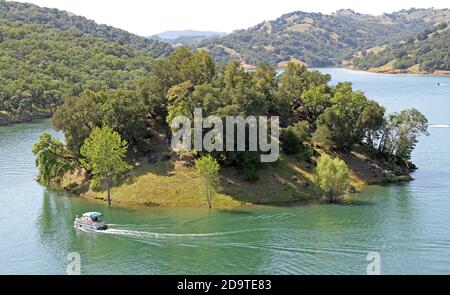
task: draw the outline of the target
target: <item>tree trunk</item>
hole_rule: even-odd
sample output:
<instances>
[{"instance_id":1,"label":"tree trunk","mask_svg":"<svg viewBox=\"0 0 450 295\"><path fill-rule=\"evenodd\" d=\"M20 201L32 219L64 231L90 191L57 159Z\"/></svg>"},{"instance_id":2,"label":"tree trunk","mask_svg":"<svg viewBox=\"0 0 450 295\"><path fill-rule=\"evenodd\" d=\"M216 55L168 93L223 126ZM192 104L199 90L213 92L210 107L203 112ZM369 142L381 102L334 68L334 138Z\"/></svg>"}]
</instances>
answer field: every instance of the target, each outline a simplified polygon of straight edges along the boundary
<instances>
[{"instance_id":1,"label":"tree trunk","mask_svg":"<svg viewBox=\"0 0 450 295\"><path fill-rule=\"evenodd\" d=\"M107 196L108 206L111 206L111 191L110 184L108 181L107 186Z\"/></svg>"},{"instance_id":2,"label":"tree trunk","mask_svg":"<svg viewBox=\"0 0 450 295\"><path fill-rule=\"evenodd\" d=\"M211 195L210 188L208 188L208 192L207 194L209 209L213 208L212 207L211 199Z\"/></svg>"}]
</instances>

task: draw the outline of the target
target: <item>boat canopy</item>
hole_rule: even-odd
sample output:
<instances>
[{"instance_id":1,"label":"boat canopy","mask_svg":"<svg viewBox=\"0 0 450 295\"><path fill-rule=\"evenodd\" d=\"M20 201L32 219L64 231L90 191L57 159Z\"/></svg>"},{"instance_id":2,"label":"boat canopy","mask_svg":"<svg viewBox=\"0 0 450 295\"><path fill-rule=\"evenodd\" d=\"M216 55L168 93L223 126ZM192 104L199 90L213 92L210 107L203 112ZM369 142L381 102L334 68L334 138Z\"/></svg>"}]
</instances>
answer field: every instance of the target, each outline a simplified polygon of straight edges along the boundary
<instances>
[{"instance_id":1,"label":"boat canopy","mask_svg":"<svg viewBox=\"0 0 450 295\"><path fill-rule=\"evenodd\" d=\"M102 213L98 212L86 212L88 213L84 213L83 216L84 217L97 218L103 216Z\"/></svg>"}]
</instances>

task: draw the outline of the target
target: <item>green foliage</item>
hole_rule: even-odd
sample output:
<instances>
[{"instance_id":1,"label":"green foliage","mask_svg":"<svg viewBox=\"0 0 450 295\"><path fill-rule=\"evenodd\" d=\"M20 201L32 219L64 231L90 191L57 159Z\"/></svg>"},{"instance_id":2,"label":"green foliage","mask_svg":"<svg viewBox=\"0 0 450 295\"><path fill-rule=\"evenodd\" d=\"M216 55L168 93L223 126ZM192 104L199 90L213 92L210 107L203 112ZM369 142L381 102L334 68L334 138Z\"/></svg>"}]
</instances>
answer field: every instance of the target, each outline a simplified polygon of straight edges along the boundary
<instances>
[{"instance_id":1,"label":"green foliage","mask_svg":"<svg viewBox=\"0 0 450 295\"><path fill-rule=\"evenodd\" d=\"M138 80L146 76L151 66L151 57L144 52L133 49L126 45L122 45L86 34L76 35L67 32L41 25L30 25L17 22L4 23L0 19L0 31L4 40L0 43L0 111L5 111L15 117L24 118L31 116L36 113L53 113L68 97L79 96L86 90L101 91L121 88L131 90L136 88Z\"/></svg>"},{"instance_id":2,"label":"green foliage","mask_svg":"<svg viewBox=\"0 0 450 295\"><path fill-rule=\"evenodd\" d=\"M64 131L65 136L68 148L75 154L79 154L80 148L86 139L96 127L100 127L104 125L109 126L119 133L129 144L135 145L149 136L145 119L146 113L144 103L134 91L118 90L111 90L94 93L89 91L80 97L74 97L68 98L64 104L55 112L53 119L53 125L58 129Z\"/></svg>"},{"instance_id":3,"label":"green foliage","mask_svg":"<svg viewBox=\"0 0 450 295\"><path fill-rule=\"evenodd\" d=\"M301 107L302 116L306 118L311 122L315 122L319 115L323 113L331 104L331 98L332 96L330 87L325 82L313 88L307 90L302 94L301 99L302 109Z\"/></svg>"},{"instance_id":4,"label":"green foliage","mask_svg":"<svg viewBox=\"0 0 450 295\"><path fill-rule=\"evenodd\" d=\"M97 104L92 98L95 95L89 91L86 95L79 97L72 97L68 98L55 114L53 118L53 124L58 130L63 130L65 137L68 149L74 153L79 155L79 151L85 140L95 128L101 126L102 118L100 109Z\"/></svg>"},{"instance_id":5,"label":"green foliage","mask_svg":"<svg viewBox=\"0 0 450 295\"><path fill-rule=\"evenodd\" d=\"M305 121L302 121L297 123L292 126L289 126L282 131L281 136L282 150L287 154L297 154L305 150L304 142L306 141L310 134L309 123Z\"/></svg>"},{"instance_id":6,"label":"green foliage","mask_svg":"<svg viewBox=\"0 0 450 295\"><path fill-rule=\"evenodd\" d=\"M193 86L191 81L187 81L171 87L167 93L167 112L168 110L167 122L169 125L176 116L185 116L193 120L193 114L195 106L192 99L190 99L190 95L193 90Z\"/></svg>"},{"instance_id":7,"label":"green foliage","mask_svg":"<svg viewBox=\"0 0 450 295\"><path fill-rule=\"evenodd\" d=\"M360 133L365 139L369 145L373 145L374 140L378 139L380 131L382 130L385 123L385 117L384 119L385 112L385 108L381 106L375 101L368 101L367 105L363 109L358 119L357 123L357 127Z\"/></svg>"},{"instance_id":8,"label":"green foliage","mask_svg":"<svg viewBox=\"0 0 450 295\"><path fill-rule=\"evenodd\" d=\"M428 135L428 122L425 116L415 109L409 109L398 113L391 114L388 118L386 126L379 142L378 150L390 157L396 157L397 159L405 161L410 160L412 152L418 142L417 138L421 135Z\"/></svg>"},{"instance_id":9,"label":"green foliage","mask_svg":"<svg viewBox=\"0 0 450 295\"><path fill-rule=\"evenodd\" d=\"M64 132L68 150L77 158L85 158L82 147L97 129L106 126L127 142L134 151L140 151L141 143L148 143L150 137L165 135L170 139L170 123L175 116L183 115L192 119L194 108L201 108L204 116L215 115L224 121L226 116L264 116L279 115L282 129L281 139L282 149L289 154L302 153L306 160L311 158L312 152L305 144L313 133L312 139L326 150L341 149L350 149L354 143L371 145L378 148L380 152L387 155L392 144L399 146L398 140L389 135L397 128L391 119L385 117L385 110L377 103L368 99L362 92L354 91L350 83L341 83L333 87L328 85L331 77L315 71L310 71L297 63L289 63L286 71L278 77L272 67L262 64L254 71L245 71L237 61L217 68L211 57L203 51L193 51L182 47L176 49L169 58L156 60L147 79L142 79L136 90L119 89L94 92L86 90L80 97L70 97L59 107L54 116L54 126ZM264 166L260 161L261 151L248 151L249 139L248 125L246 128L246 151L214 151L211 155L222 165L235 168L241 172L248 181L258 180L258 169ZM401 138L401 147L394 149L395 158L406 157L416 144L404 145L405 137L412 142L416 140L409 132ZM416 116L409 121L421 119ZM402 117L402 122L410 120Z\"/></svg>"},{"instance_id":10,"label":"green foliage","mask_svg":"<svg viewBox=\"0 0 450 295\"><path fill-rule=\"evenodd\" d=\"M450 31L447 27L445 22L440 25L424 31L417 35L417 40L405 43L392 45L377 54L372 54L354 59L354 63L357 68L366 69L373 67L379 67L393 61L393 69L405 70L415 65L419 65L419 71L430 72L437 70L450 70Z\"/></svg>"},{"instance_id":11,"label":"green foliage","mask_svg":"<svg viewBox=\"0 0 450 295\"><path fill-rule=\"evenodd\" d=\"M160 41L148 39L130 33L110 26L98 24L81 16L74 15L68 12L60 10L41 7L32 4L7 1L0 1L0 19L10 23L16 22L20 22L28 24L33 24L42 25L56 29L60 31L64 31L74 36L79 36L84 34L94 36L118 44L126 45L133 49L144 51L154 57L166 56L171 53L172 49L171 45Z\"/></svg>"},{"instance_id":12,"label":"green foliage","mask_svg":"<svg viewBox=\"0 0 450 295\"><path fill-rule=\"evenodd\" d=\"M323 154L317 161L317 183L322 190L331 201L332 201L339 195L345 192L349 185L348 168L344 161L337 158L333 159L329 155Z\"/></svg>"},{"instance_id":13,"label":"green foliage","mask_svg":"<svg viewBox=\"0 0 450 295\"><path fill-rule=\"evenodd\" d=\"M80 151L83 158L82 158L81 162L84 168L92 174L92 186L98 186L104 184L106 185L108 192L108 203L111 204L110 191L111 186L123 175L129 171L132 167L124 160L128 147L127 142L121 139L121 135L108 126L105 126L101 128L95 128L90 135L85 141Z\"/></svg>"},{"instance_id":14,"label":"green foliage","mask_svg":"<svg viewBox=\"0 0 450 295\"><path fill-rule=\"evenodd\" d=\"M305 66L297 64L293 62L289 62L285 71L281 74L278 89L276 95L277 99L277 103L281 104L282 106L287 105L290 111L295 112L293 113L299 112L301 117L308 119L312 119L307 116L313 115L308 113L307 109L319 112L321 102L327 98L323 97L319 98L314 96L325 94L308 92L317 87L316 92L326 91L324 90L328 87L326 85L331 79L330 75L325 74L325 75L317 71L308 71ZM313 124L314 120L309 122ZM315 99L318 102L315 104ZM305 96L302 95L306 92Z\"/></svg>"},{"instance_id":15,"label":"green foliage","mask_svg":"<svg viewBox=\"0 0 450 295\"><path fill-rule=\"evenodd\" d=\"M336 86L334 94L331 100L331 106L324 111L318 118L318 125L326 125L332 133L327 135L327 130L322 127L321 134L316 134L323 142L327 142L326 137L330 136L331 141L335 144L338 149L350 149L354 143L363 141L368 136L368 141L372 141L372 135L382 128L383 123L384 109L375 102L368 100L362 92L358 91L353 91L350 83L341 83Z\"/></svg>"},{"instance_id":16,"label":"green foliage","mask_svg":"<svg viewBox=\"0 0 450 295\"><path fill-rule=\"evenodd\" d=\"M333 141L333 136L331 131L328 126L323 124L319 124L312 137L314 141L320 145L320 147L324 148L325 150L330 151L335 144Z\"/></svg>"},{"instance_id":17,"label":"green foliage","mask_svg":"<svg viewBox=\"0 0 450 295\"><path fill-rule=\"evenodd\" d=\"M297 59L313 67L340 65L343 60L350 60L357 51L385 44L394 44L415 35L427 27L439 21L439 10L402 11L390 14L385 14L381 17L360 14L347 10L342 10L330 15L319 13L294 12L283 15L275 20L264 22L245 30L239 30L225 36L208 38L199 42L197 48L207 48L219 63L223 64L237 59L253 65L265 63L275 66L281 62Z\"/></svg>"},{"instance_id":18,"label":"green foliage","mask_svg":"<svg viewBox=\"0 0 450 295\"><path fill-rule=\"evenodd\" d=\"M159 117L165 120L167 115L167 110L164 106L167 104L168 92L171 87L189 81L194 85L197 85L211 82L216 70L212 57L202 50L194 52L185 47L179 47L171 54L169 58L156 60L152 66L152 70L148 79L141 81L137 90L140 96L144 98L144 102L149 106L149 110L155 118Z\"/></svg>"},{"instance_id":19,"label":"green foliage","mask_svg":"<svg viewBox=\"0 0 450 295\"><path fill-rule=\"evenodd\" d=\"M119 90L115 91L103 92L96 95L101 96L101 104L99 108L103 117L102 124L110 127L116 131L132 146L148 136L147 128L145 118L146 115L145 106L142 100L138 97L136 95L134 91Z\"/></svg>"},{"instance_id":20,"label":"green foliage","mask_svg":"<svg viewBox=\"0 0 450 295\"><path fill-rule=\"evenodd\" d=\"M39 140L35 144L32 151L36 158L36 165L39 171L39 180L43 183L47 185L51 182L60 180L64 175L66 173L74 169L74 160L64 146L59 140L55 139L48 133L42 133Z\"/></svg>"},{"instance_id":21,"label":"green foliage","mask_svg":"<svg viewBox=\"0 0 450 295\"><path fill-rule=\"evenodd\" d=\"M197 172L202 179L203 183L205 187L205 193L209 207L212 208L212 201L214 194L220 190L220 174L219 176L220 167L216 160L209 155L198 159L194 162L197 170Z\"/></svg>"}]
</instances>

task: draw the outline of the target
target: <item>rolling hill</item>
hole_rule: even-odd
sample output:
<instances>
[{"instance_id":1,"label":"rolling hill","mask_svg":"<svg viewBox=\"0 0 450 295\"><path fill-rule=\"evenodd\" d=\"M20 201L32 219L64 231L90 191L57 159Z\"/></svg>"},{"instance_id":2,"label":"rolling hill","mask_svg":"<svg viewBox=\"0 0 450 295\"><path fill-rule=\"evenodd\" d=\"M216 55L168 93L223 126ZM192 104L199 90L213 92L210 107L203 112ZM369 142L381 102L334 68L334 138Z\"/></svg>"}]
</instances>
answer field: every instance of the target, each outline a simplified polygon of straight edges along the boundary
<instances>
[{"instance_id":1,"label":"rolling hill","mask_svg":"<svg viewBox=\"0 0 450 295\"><path fill-rule=\"evenodd\" d=\"M148 37L151 39L162 41L171 44L175 46L181 46L181 45L193 47L197 46L200 42L210 37L220 36L224 36L228 33L221 32L207 31L184 30L182 31L167 31Z\"/></svg>"},{"instance_id":2,"label":"rolling hill","mask_svg":"<svg viewBox=\"0 0 450 295\"><path fill-rule=\"evenodd\" d=\"M137 81L148 74L152 60L151 56L144 51L137 50L124 45L87 34L76 34L49 28L48 26L6 22L0 21L0 123L23 121L36 117L49 116L68 96L77 96L86 90L100 91L119 88L132 90L136 87Z\"/></svg>"},{"instance_id":3,"label":"rolling hill","mask_svg":"<svg viewBox=\"0 0 450 295\"><path fill-rule=\"evenodd\" d=\"M220 62L238 59L244 64L256 65L263 62L279 66L289 60L293 60L313 66L325 66L340 65L351 59L356 52L386 44L395 44L407 39L436 24L450 19L450 10L420 9L411 9L378 16L362 14L349 10L340 10L330 15L319 13L293 12L282 16L275 20L264 22L245 30L239 30L225 36L208 38L199 43L196 47L206 49Z\"/></svg>"},{"instance_id":4,"label":"rolling hill","mask_svg":"<svg viewBox=\"0 0 450 295\"><path fill-rule=\"evenodd\" d=\"M0 125L15 122L26 121L35 118L49 116L67 97L78 96L86 90L98 91L116 89L133 90L140 79L148 75L152 61L156 57L169 55L173 47L169 44L137 36L116 28L98 24L85 18L55 9L42 8L35 5L12 2L0 1Z\"/></svg>"},{"instance_id":5,"label":"rolling hill","mask_svg":"<svg viewBox=\"0 0 450 295\"><path fill-rule=\"evenodd\" d=\"M359 52L357 57L352 61L355 68L374 72L387 73L421 73L450 74L450 28L446 22L441 23L432 29L428 29L418 34L414 38L412 37L405 42L384 47L377 51L371 50Z\"/></svg>"},{"instance_id":6,"label":"rolling hill","mask_svg":"<svg viewBox=\"0 0 450 295\"><path fill-rule=\"evenodd\" d=\"M28 24L33 24L46 25L53 28L74 33L81 33L103 38L109 41L116 42L127 45L131 48L144 51L150 54L154 57L165 56L169 55L172 51L172 47L170 44L156 40L153 40L132 34L124 30L118 29L110 26L97 24L97 23L84 17L75 15L69 12L53 9L41 7L31 4L15 2L0 0L0 20L7 22L20 22Z\"/></svg>"}]
</instances>

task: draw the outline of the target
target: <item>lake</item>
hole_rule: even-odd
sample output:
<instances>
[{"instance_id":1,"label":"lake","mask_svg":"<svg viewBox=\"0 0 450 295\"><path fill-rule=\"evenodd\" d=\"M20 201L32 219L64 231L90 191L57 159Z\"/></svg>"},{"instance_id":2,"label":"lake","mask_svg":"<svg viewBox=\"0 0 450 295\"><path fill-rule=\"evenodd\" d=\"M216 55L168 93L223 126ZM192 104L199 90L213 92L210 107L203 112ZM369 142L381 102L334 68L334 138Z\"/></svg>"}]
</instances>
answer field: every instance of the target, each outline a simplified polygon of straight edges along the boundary
<instances>
[{"instance_id":1,"label":"lake","mask_svg":"<svg viewBox=\"0 0 450 295\"><path fill-rule=\"evenodd\" d=\"M422 137L413 155L413 160L420 168L414 175L415 181L403 185L371 186L363 193L353 195L352 200L344 205L327 205L311 204L292 207L257 207L228 210L212 210L193 208L168 208L108 207L103 204L50 191L35 182L36 170L31 149L42 131L62 136L51 129L50 120L0 128L0 274L65 274L68 263L67 254L73 252L80 253L82 274L365 274L368 262L366 258L369 252L379 252L381 259L381 273L386 274L450 274L450 77L404 75L383 75L330 68L320 70L333 75L333 82L350 81L358 88L393 112L414 106L427 116L431 125L429 137ZM76 231L73 227L74 215L93 210L103 212L111 228L103 233L89 233Z\"/></svg>"}]
</instances>

